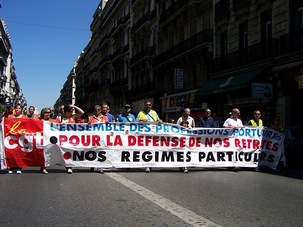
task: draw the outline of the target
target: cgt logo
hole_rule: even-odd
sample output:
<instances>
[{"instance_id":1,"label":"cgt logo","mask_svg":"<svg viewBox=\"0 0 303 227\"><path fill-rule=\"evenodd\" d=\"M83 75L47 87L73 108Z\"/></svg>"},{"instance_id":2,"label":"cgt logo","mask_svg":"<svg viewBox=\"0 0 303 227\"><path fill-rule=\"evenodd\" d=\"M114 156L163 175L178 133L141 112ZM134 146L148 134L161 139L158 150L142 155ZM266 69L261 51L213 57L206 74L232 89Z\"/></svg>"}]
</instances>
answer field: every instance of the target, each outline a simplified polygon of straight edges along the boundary
<instances>
[{"instance_id":1,"label":"cgt logo","mask_svg":"<svg viewBox=\"0 0 303 227\"><path fill-rule=\"evenodd\" d=\"M63 157L65 160L72 159L72 161L97 161L102 162L106 161L106 151L74 151L71 153L72 152L68 152L64 153Z\"/></svg>"}]
</instances>

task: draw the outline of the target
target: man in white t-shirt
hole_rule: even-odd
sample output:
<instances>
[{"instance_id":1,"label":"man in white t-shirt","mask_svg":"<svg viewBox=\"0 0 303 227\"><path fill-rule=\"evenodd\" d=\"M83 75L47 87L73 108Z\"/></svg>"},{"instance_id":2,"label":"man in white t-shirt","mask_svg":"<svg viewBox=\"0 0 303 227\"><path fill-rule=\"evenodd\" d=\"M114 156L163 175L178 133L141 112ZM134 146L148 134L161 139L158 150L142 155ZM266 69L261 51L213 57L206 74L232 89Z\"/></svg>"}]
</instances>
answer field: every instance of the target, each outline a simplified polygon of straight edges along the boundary
<instances>
[{"instance_id":1,"label":"man in white t-shirt","mask_svg":"<svg viewBox=\"0 0 303 227\"><path fill-rule=\"evenodd\" d=\"M233 129L241 127L243 127L243 124L241 119L239 119L240 114L240 110L236 108L234 108L233 110L232 108L231 116L225 120L224 125L223 123L223 127L227 128L231 128ZM234 171L238 171L240 168L236 166L230 168L234 170Z\"/></svg>"},{"instance_id":2,"label":"man in white t-shirt","mask_svg":"<svg viewBox=\"0 0 303 227\"><path fill-rule=\"evenodd\" d=\"M236 108L232 109L231 117L227 118L224 123L223 126L223 127L228 128L234 128L243 127L243 124L241 119L239 119L240 114L240 110Z\"/></svg>"}]
</instances>

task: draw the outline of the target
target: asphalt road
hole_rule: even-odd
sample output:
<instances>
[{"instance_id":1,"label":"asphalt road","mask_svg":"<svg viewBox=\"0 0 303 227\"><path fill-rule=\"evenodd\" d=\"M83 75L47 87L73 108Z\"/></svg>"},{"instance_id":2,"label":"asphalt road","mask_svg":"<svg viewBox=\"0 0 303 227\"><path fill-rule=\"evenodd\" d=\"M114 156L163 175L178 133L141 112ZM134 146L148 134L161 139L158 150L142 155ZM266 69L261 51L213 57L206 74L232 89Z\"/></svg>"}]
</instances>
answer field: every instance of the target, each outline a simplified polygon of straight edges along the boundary
<instances>
[{"instance_id":1,"label":"asphalt road","mask_svg":"<svg viewBox=\"0 0 303 227\"><path fill-rule=\"evenodd\" d=\"M264 226L268 227L289 226L303 226L303 170L272 172L256 172L252 170L242 170L235 172L225 169L190 169L189 173L185 174L177 169L155 169L150 173L145 173L143 169L135 169L123 171L113 169L102 174L92 173L87 169L78 169L72 174L67 174L64 168L58 167L49 168L49 175L39 174L39 168L32 168L24 169L22 175L12 174L6 174L6 170L0 172L1 197L0 202L0 221L2 227L11 226L111 226L129 226L133 227L150 226L246 226Z\"/></svg>"}]
</instances>

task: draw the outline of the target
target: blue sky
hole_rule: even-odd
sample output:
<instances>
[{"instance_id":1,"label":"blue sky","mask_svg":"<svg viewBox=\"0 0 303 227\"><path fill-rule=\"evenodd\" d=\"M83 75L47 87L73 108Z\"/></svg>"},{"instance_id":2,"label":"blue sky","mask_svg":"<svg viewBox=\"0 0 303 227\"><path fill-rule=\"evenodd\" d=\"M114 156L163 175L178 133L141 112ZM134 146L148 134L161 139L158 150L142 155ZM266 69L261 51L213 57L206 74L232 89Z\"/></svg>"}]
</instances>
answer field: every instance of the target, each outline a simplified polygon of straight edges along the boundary
<instances>
[{"instance_id":1,"label":"blue sky","mask_svg":"<svg viewBox=\"0 0 303 227\"><path fill-rule=\"evenodd\" d=\"M88 42L91 36L90 27L94 13L100 1L101 0L54 0L50 1L44 0L0 0L2 7L0 10L0 17L5 20L10 37L13 50L14 65L16 70L17 80L27 100L27 104L35 106L39 111L44 107L48 107L53 106L60 95L60 92L75 61Z\"/></svg>"}]
</instances>

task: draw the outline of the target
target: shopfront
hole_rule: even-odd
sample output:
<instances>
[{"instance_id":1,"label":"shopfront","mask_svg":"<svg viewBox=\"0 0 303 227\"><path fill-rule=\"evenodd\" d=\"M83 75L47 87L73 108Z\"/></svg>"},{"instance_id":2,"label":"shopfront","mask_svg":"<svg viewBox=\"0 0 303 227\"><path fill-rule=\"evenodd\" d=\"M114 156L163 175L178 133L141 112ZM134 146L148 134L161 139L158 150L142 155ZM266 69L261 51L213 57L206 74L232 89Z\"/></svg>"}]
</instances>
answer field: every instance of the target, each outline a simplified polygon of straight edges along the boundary
<instances>
[{"instance_id":1,"label":"shopfront","mask_svg":"<svg viewBox=\"0 0 303 227\"><path fill-rule=\"evenodd\" d=\"M196 93L198 89L193 89L195 90L191 90L179 93L171 94L170 95L164 94L162 98L162 107L164 118L166 122L171 122L172 119L176 122L178 118L182 115L184 108L190 108L191 110L191 116L195 118L202 116L203 112L204 109L207 108L208 104L204 102L201 102L196 99Z\"/></svg>"},{"instance_id":2,"label":"shopfront","mask_svg":"<svg viewBox=\"0 0 303 227\"><path fill-rule=\"evenodd\" d=\"M218 117L221 123L229 116L229 112L231 112L232 108L239 108L241 112L241 118L244 123L252 118L253 111L257 109L261 111L263 121L268 125L270 121L272 110L274 105L273 101L274 97L274 93L273 84L266 80L266 71L259 69L257 70L251 71L208 82L198 89L196 93L197 99L204 99L208 104L209 108L218 115Z\"/></svg>"}]
</instances>

